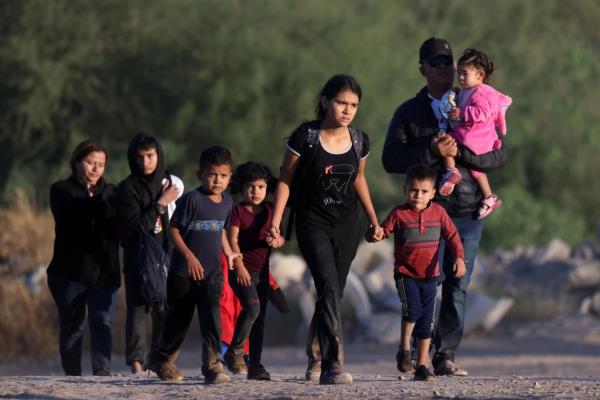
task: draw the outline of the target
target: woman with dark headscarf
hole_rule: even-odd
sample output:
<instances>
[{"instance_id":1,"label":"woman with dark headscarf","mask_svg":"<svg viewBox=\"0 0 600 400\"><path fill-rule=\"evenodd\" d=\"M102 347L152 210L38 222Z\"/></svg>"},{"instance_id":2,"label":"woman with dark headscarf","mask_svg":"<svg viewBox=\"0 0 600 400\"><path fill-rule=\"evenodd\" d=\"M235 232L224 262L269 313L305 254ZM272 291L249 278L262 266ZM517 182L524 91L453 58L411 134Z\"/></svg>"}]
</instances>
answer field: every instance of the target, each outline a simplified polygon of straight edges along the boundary
<instances>
[{"instance_id":1,"label":"woman with dark headscarf","mask_svg":"<svg viewBox=\"0 0 600 400\"><path fill-rule=\"evenodd\" d=\"M118 300L120 278L115 208L108 201L113 188L103 178L108 153L101 145L87 139L78 145L73 153L70 161L71 173L69 177L54 183L50 190L50 205L55 221L55 237L53 258L47 270L49 288L58 308L60 329L59 344L62 366L67 375L81 375L82 340L87 306L91 345L92 370L94 375L110 375L110 365L112 345L112 321Z\"/></svg>"},{"instance_id":2,"label":"woman with dark headscarf","mask_svg":"<svg viewBox=\"0 0 600 400\"><path fill-rule=\"evenodd\" d=\"M118 194L119 208L118 212L124 251L124 269L127 311L126 328L126 361L133 373L141 372L145 364L150 361L146 343L146 323L149 312L152 318L152 339L150 351L156 350L162 317L156 312L151 310L141 291L141 277L137 269L136 255L137 239L140 228L152 235L163 244L164 252L169 252L169 243L166 231L170 213L175 201L183 192L183 183L176 177L167 173L165 157L161 146L157 139L141 132L131 140L127 152L131 174L120 183Z\"/></svg>"}]
</instances>

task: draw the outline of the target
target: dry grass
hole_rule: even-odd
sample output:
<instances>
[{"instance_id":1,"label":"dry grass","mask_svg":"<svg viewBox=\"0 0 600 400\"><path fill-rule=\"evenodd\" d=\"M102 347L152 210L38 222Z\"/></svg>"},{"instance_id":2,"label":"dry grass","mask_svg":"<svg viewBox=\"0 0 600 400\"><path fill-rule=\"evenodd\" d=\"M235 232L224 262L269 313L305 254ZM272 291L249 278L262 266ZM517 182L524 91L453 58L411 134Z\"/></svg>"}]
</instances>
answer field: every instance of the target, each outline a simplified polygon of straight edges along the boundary
<instances>
[{"instance_id":1,"label":"dry grass","mask_svg":"<svg viewBox=\"0 0 600 400\"><path fill-rule=\"evenodd\" d=\"M1 266L0 273L14 276L35 270L40 265L48 263L52 256L54 236L54 223L52 215L48 209L40 209L32 202L22 190L17 189L11 196L8 206L0 211L0 262Z\"/></svg>"},{"instance_id":2,"label":"dry grass","mask_svg":"<svg viewBox=\"0 0 600 400\"><path fill-rule=\"evenodd\" d=\"M54 236L54 222L50 210L37 207L21 190L15 190L6 208L0 209L0 285L0 349L0 362L22 358L35 358L40 359L58 356L58 319L56 307L47 287L45 276L38 283L38 290L35 294L30 291L22 279L25 274L33 272L48 264L52 256ZM124 291L121 290L120 301L113 325L113 349L118 352L124 351L125 316ZM90 341L87 331L84 336L84 346Z\"/></svg>"}]
</instances>

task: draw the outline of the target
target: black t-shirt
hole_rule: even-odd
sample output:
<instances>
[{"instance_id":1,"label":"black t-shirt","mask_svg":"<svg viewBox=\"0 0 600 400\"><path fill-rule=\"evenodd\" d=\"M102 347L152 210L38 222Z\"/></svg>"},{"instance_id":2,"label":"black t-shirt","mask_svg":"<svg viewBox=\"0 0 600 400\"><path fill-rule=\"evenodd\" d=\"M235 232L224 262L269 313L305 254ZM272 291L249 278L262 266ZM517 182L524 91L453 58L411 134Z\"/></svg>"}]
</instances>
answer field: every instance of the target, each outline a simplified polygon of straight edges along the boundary
<instances>
[{"instance_id":1,"label":"black t-shirt","mask_svg":"<svg viewBox=\"0 0 600 400\"><path fill-rule=\"evenodd\" d=\"M203 193L201 187L190 192L186 193L178 200L176 209L171 219L171 223L181 227L181 232L184 242L199 260L204 269L205 278L222 273L221 266L221 256L222 246L221 241L223 229L227 228L233 204L230 194L224 193L221 202L216 203L209 199L207 195ZM169 272L179 276L189 276L186 261L182 254L175 249L173 253Z\"/></svg>"},{"instance_id":2,"label":"black t-shirt","mask_svg":"<svg viewBox=\"0 0 600 400\"><path fill-rule=\"evenodd\" d=\"M358 198L354 185L358 170L358 161L352 144L346 149L338 154L328 152L319 140L315 154L306 171L300 190L300 205L295 209L299 216L317 222L321 222L329 224L343 221L356 216L357 210ZM295 131L289 139L287 145L292 152L301 157L307 137L306 130L301 127ZM361 155L361 159L367 157L369 152L369 139L367 134L363 133L363 143Z\"/></svg>"}]
</instances>

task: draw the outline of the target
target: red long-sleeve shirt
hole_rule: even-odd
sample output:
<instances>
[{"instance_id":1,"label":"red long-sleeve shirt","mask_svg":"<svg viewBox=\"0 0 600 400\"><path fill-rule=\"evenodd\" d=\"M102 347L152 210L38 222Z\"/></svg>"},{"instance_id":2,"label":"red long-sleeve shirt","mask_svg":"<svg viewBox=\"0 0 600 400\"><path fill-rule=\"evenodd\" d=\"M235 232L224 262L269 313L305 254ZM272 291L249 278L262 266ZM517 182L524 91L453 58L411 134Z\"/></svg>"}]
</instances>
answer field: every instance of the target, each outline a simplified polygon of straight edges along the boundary
<instances>
[{"instance_id":1,"label":"red long-sleeve shirt","mask_svg":"<svg viewBox=\"0 0 600 400\"><path fill-rule=\"evenodd\" d=\"M445 239L446 243L456 258L464 258L464 253L460 237L454 224L444 209L436 203L432 203L422 211L414 210L411 206L404 204L396 207L391 211L382 224L386 238L393 233L394 237L394 271L419 279L439 276L438 252L439 242L441 238Z\"/></svg>"}]
</instances>

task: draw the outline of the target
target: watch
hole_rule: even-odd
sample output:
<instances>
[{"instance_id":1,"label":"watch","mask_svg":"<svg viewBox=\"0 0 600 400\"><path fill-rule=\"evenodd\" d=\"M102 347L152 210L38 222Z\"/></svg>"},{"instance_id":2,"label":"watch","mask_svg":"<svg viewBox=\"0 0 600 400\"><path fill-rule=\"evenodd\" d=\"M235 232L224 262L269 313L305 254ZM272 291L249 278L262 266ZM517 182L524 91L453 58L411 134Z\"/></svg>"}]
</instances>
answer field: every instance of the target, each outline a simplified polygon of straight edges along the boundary
<instances>
[{"instance_id":1,"label":"watch","mask_svg":"<svg viewBox=\"0 0 600 400\"><path fill-rule=\"evenodd\" d=\"M167 207L157 202L156 205L157 211L158 209L159 214L164 214L166 212L167 208Z\"/></svg>"}]
</instances>

